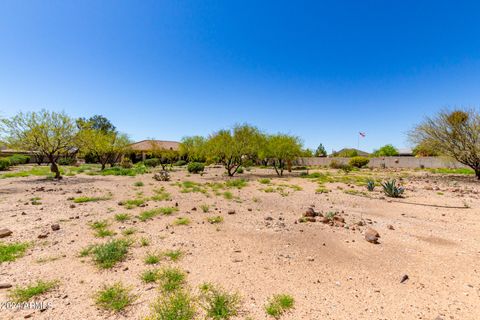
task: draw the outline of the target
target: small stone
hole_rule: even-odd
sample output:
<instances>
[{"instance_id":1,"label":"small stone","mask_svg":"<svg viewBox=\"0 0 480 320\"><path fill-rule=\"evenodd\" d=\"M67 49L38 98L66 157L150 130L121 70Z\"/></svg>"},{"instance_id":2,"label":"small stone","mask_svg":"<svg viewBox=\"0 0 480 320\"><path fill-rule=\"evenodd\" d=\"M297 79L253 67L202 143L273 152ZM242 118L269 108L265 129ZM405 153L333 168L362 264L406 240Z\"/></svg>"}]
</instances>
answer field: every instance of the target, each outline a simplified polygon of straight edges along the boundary
<instances>
[{"instance_id":1,"label":"small stone","mask_svg":"<svg viewBox=\"0 0 480 320\"><path fill-rule=\"evenodd\" d=\"M0 229L0 238L4 238L10 236L13 232L11 230L4 228L5 229Z\"/></svg>"},{"instance_id":2,"label":"small stone","mask_svg":"<svg viewBox=\"0 0 480 320\"><path fill-rule=\"evenodd\" d=\"M77 207L73 204L72 203L69 207L73 209L73 208Z\"/></svg>"},{"instance_id":3,"label":"small stone","mask_svg":"<svg viewBox=\"0 0 480 320\"><path fill-rule=\"evenodd\" d=\"M196 211L197 209L198 208L194 207L190 210L192 211Z\"/></svg>"},{"instance_id":4,"label":"small stone","mask_svg":"<svg viewBox=\"0 0 480 320\"><path fill-rule=\"evenodd\" d=\"M403 275L400 281L400 283L403 283L409 279L409 277L406 273L405 275Z\"/></svg>"},{"instance_id":5,"label":"small stone","mask_svg":"<svg viewBox=\"0 0 480 320\"><path fill-rule=\"evenodd\" d=\"M233 210L228 210L227 214L228 213L230 215L232 215L236 213L236 211L232 209Z\"/></svg>"},{"instance_id":6,"label":"small stone","mask_svg":"<svg viewBox=\"0 0 480 320\"><path fill-rule=\"evenodd\" d=\"M39 240L40 239L43 239L48 237L48 232L45 232L38 235Z\"/></svg>"},{"instance_id":7,"label":"small stone","mask_svg":"<svg viewBox=\"0 0 480 320\"><path fill-rule=\"evenodd\" d=\"M375 230L371 228L368 228L365 232L365 240L371 243L378 244L378 240L380 237L379 233Z\"/></svg>"},{"instance_id":8,"label":"small stone","mask_svg":"<svg viewBox=\"0 0 480 320\"><path fill-rule=\"evenodd\" d=\"M395 230L393 226L394 225L387 225L387 229L391 230Z\"/></svg>"},{"instance_id":9,"label":"small stone","mask_svg":"<svg viewBox=\"0 0 480 320\"><path fill-rule=\"evenodd\" d=\"M4 289L11 288L12 286L11 284L7 283L0 283L0 289Z\"/></svg>"},{"instance_id":10,"label":"small stone","mask_svg":"<svg viewBox=\"0 0 480 320\"><path fill-rule=\"evenodd\" d=\"M307 262L308 261L312 262L315 261L314 257L308 256L307 258Z\"/></svg>"},{"instance_id":11,"label":"small stone","mask_svg":"<svg viewBox=\"0 0 480 320\"><path fill-rule=\"evenodd\" d=\"M272 221L273 219L273 217L269 216L265 217L265 220L268 221Z\"/></svg>"},{"instance_id":12,"label":"small stone","mask_svg":"<svg viewBox=\"0 0 480 320\"><path fill-rule=\"evenodd\" d=\"M51 228L53 231L57 231L60 230L60 225L58 224L53 224L52 223Z\"/></svg>"},{"instance_id":13,"label":"small stone","mask_svg":"<svg viewBox=\"0 0 480 320\"><path fill-rule=\"evenodd\" d=\"M311 208L308 208L304 214L304 217L315 217L316 214L315 213L314 209L310 207Z\"/></svg>"}]
</instances>

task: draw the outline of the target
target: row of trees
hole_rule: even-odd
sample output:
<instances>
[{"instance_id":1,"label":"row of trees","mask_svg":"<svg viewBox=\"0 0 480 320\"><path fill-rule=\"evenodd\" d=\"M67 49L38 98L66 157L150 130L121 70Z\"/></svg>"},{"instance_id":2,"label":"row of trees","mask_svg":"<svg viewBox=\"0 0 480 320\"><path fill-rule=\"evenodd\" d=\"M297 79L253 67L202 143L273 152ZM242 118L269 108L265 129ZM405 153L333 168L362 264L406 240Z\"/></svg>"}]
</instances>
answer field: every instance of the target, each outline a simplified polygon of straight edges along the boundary
<instances>
[{"instance_id":1,"label":"row of trees","mask_svg":"<svg viewBox=\"0 0 480 320\"><path fill-rule=\"evenodd\" d=\"M73 154L88 155L92 157L101 164L103 170L107 164L113 165L118 162L130 143L128 136L117 131L107 118L100 116L95 116L88 119L81 118L76 120L63 113L52 112L45 110L37 112L19 113L9 119L0 119L0 129L2 133L2 138L10 147L33 152L36 157L48 159L51 170L57 179L62 177L57 163L60 158Z\"/></svg>"},{"instance_id":2,"label":"row of trees","mask_svg":"<svg viewBox=\"0 0 480 320\"><path fill-rule=\"evenodd\" d=\"M279 176L283 175L285 169L289 168L294 160L304 154L301 141L298 137L286 134L265 134L255 127L245 124L236 126L232 129L221 130L214 133L207 137L196 136L184 138L180 146L180 155L186 158L190 161L214 163L221 163L225 168L228 175L233 176L243 166L258 163L266 165L271 165Z\"/></svg>"},{"instance_id":3,"label":"row of trees","mask_svg":"<svg viewBox=\"0 0 480 320\"><path fill-rule=\"evenodd\" d=\"M104 117L98 115L88 119L73 119L64 113L59 113L43 110L39 112L20 113L9 119L0 119L1 140L15 148L32 151L38 156L46 158L49 162L56 178L60 178L60 171L57 164L58 159L65 154L78 153L91 156L101 163L103 169L108 164L114 165L126 151L130 142L127 136L121 133ZM238 125L230 130L220 130L207 137L194 136L183 139L180 149L180 154L172 153L165 154L165 150L152 150L161 157L183 157L190 161L220 163L224 165L228 175L233 176L242 165L257 163L268 164L273 166L278 175L283 175L284 170L298 157L307 155L312 152L304 150L298 137L285 134L267 135L251 125ZM480 180L480 113L476 109L467 110L441 111L435 117L427 118L408 133L410 140L417 145L418 150L434 151L439 155L450 157L473 169ZM394 148L388 145L378 150L386 156ZM320 145L315 154L326 154L325 149Z\"/></svg>"}]
</instances>

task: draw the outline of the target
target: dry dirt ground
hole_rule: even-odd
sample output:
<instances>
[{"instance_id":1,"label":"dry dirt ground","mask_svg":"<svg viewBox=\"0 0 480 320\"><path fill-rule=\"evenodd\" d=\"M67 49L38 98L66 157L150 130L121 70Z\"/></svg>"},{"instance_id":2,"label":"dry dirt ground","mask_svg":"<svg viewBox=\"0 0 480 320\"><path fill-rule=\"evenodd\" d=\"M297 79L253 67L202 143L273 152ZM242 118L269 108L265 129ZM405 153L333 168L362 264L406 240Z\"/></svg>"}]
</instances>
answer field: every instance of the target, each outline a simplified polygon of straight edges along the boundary
<instances>
[{"instance_id":1,"label":"dry dirt ground","mask_svg":"<svg viewBox=\"0 0 480 320\"><path fill-rule=\"evenodd\" d=\"M196 192L182 193L175 183L190 180L201 184L226 181L222 168L207 168L204 175L188 175L184 168L173 172L171 182L160 182L152 179L152 173L132 177L75 175L56 182L39 177L0 179L0 228L9 228L14 234L1 240L6 243L27 241L33 243L24 256L15 261L0 263L0 283L12 284L13 288L0 290L0 302L9 301L9 292L16 286L23 286L37 280L59 280L58 288L35 299L50 302L52 306L45 310L0 310L0 319L17 319L27 317L38 319L142 319L149 314L151 304L159 294L155 285L142 283L138 275L148 267L143 261L148 252L181 249L185 255L177 262L163 260L156 266L174 265L186 271L188 286L194 291L203 282L216 283L230 292L238 292L242 298L241 313L234 319L272 319L265 314L264 305L271 294L288 293L296 299L294 309L283 315L285 319L480 319L480 183L471 176L434 175L423 172L365 172L379 178L392 176L403 177L401 182L406 188L405 199L385 198L379 186L371 193L363 186L338 182L322 184L331 192L317 193L318 180L299 177L297 172L278 179L272 170L254 169L239 176L249 182L244 188L221 189L218 195L206 186L207 193ZM106 242L108 238L97 238L90 226L91 222L107 219L110 224L109 229L116 232L115 238L123 238L122 231L134 227L137 233L127 236L135 240L126 260L111 269L99 269L89 257L80 257L80 251L91 244ZM138 300L118 315L102 310L96 306L93 296L102 286L119 281L131 287ZM114 214L129 213L134 217L143 211L157 207L174 206L177 202L179 211L167 216L161 215L143 223L136 218L125 222L115 222ZM319 222L297 222L311 205L317 212L338 212L345 220L345 226L333 226ZM147 206L128 209L118 203L123 200L149 197L162 185L171 196L171 201L146 201ZM73 205L72 198L81 196L110 196L108 200ZM380 232L379 245L366 242L363 233L368 226ZM206 219L215 215L223 216L224 222L210 225ZM189 217L190 225L174 225L177 217ZM148 238L151 245L143 247L138 244L140 238ZM345 174L325 169L320 171L340 176ZM225 199L223 191L230 191L234 199ZM270 184L262 184L258 180L266 177L271 179ZM209 213L200 209L202 204L209 204ZM52 231L51 224L60 224L60 230ZM32 205L30 200L36 196L40 204ZM274 191L281 184L285 195ZM134 187L136 181L142 181L144 186ZM364 221L366 226L357 226L358 221ZM409 279L400 283L405 274Z\"/></svg>"}]
</instances>

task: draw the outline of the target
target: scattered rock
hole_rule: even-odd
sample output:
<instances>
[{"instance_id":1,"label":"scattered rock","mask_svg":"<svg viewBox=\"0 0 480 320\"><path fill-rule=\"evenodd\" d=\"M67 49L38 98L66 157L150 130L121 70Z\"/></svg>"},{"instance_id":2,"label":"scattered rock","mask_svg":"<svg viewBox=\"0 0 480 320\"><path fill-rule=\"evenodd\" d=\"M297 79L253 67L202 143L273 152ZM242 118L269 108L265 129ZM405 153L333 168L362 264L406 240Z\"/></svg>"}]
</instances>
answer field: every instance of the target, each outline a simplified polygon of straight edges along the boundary
<instances>
[{"instance_id":1,"label":"scattered rock","mask_svg":"<svg viewBox=\"0 0 480 320\"><path fill-rule=\"evenodd\" d=\"M268 221L272 221L273 219L273 217L269 216L265 217L265 220Z\"/></svg>"},{"instance_id":2,"label":"scattered rock","mask_svg":"<svg viewBox=\"0 0 480 320\"><path fill-rule=\"evenodd\" d=\"M57 231L60 230L60 225L58 224L53 224L52 223L51 228L53 231Z\"/></svg>"},{"instance_id":3,"label":"scattered rock","mask_svg":"<svg viewBox=\"0 0 480 320\"><path fill-rule=\"evenodd\" d=\"M380 237L379 233L375 230L371 228L367 228L365 232L365 240L371 243L378 244L378 240Z\"/></svg>"},{"instance_id":4,"label":"scattered rock","mask_svg":"<svg viewBox=\"0 0 480 320\"><path fill-rule=\"evenodd\" d=\"M311 262L315 261L314 257L308 256L307 257L307 261Z\"/></svg>"},{"instance_id":5,"label":"scattered rock","mask_svg":"<svg viewBox=\"0 0 480 320\"><path fill-rule=\"evenodd\" d=\"M5 229L0 229L0 238L4 238L10 236L13 232L11 230L4 228Z\"/></svg>"},{"instance_id":6,"label":"scattered rock","mask_svg":"<svg viewBox=\"0 0 480 320\"><path fill-rule=\"evenodd\" d=\"M73 204L72 203L69 207L71 208L75 208L76 206Z\"/></svg>"},{"instance_id":7,"label":"scattered rock","mask_svg":"<svg viewBox=\"0 0 480 320\"><path fill-rule=\"evenodd\" d=\"M233 210L228 210L227 214L228 213L230 215L232 215L236 213L236 211L232 209Z\"/></svg>"},{"instance_id":8,"label":"scattered rock","mask_svg":"<svg viewBox=\"0 0 480 320\"><path fill-rule=\"evenodd\" d=\"M7 283L0 283L0 289L4 289L11 288L12 286L11 284Z\"/></svg>"},{"instance_id":9,"label":"scattered rock","mask_svg":"<svg viewBox=\"0 0 480 320\"><path fill-rule=\"evenodd\" d=\"M409 279L409 277L406 273L405 275L403 275L400 281L400 283L403 283Z\"/></svg>"},{"instance_id":10,"label":"scattered rock","mask_svg":"<svg viewBox=\"0 0 480 320\"><path fill-rule=\"evenodd\" d=\"M308 208L304 214L304 217L315 217L316 215L316 214L313 208L309 207L311 208Z\"/></svg>"},{"instance_id":11,"label":"scattered rock","mask_svg":"<svg viewBox=\"0 0 480 320\"><path fill-rule=\"evenodd\" d=\"M39 240L40 239L42 239L47 238L49 233L47 232L45 232L38 235Z\"/></svg>"},{"instance_id":12,"label":"scattered rock","mask_svg":"<svg viewBox=\"0 0 480 320\"><path fill-rule=\"evenodd\" d=\"M387 229L391 230L395 230L393 226L394 225L387 225Z\"/></svg>"},{"instance_id":13,"label":"scattered rock","mask_svg":"<svg viewBox=\"0 0 480 320\"><path fill-rule=\"evenodd\" d=\"M197 209L198 208L194 207L190 210L192 211L196 211Z\"/></svg>"}]
</instances>

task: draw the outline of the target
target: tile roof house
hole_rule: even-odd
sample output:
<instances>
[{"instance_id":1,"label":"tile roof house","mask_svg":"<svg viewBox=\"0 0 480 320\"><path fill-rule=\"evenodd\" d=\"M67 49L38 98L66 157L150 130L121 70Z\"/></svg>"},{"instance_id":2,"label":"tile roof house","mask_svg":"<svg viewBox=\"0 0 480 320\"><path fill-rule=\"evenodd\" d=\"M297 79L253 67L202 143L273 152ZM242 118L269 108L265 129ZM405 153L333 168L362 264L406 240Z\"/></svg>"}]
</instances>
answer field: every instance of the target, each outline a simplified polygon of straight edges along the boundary
<instances>
[{"instance_id":1,"label":"tile roof house","mask_svg":"<svg viewBox=\"0 0 480 320\"><path fill-rule=\"evenodd\" d=\"M129 146L130 150L137 154L141 154L142 160L146 160L146 154L154 149L158 149L178 151L180 143L175 141L153 140L143 140L138 142L134 143Z\"/></svg>"}]
</instances>

